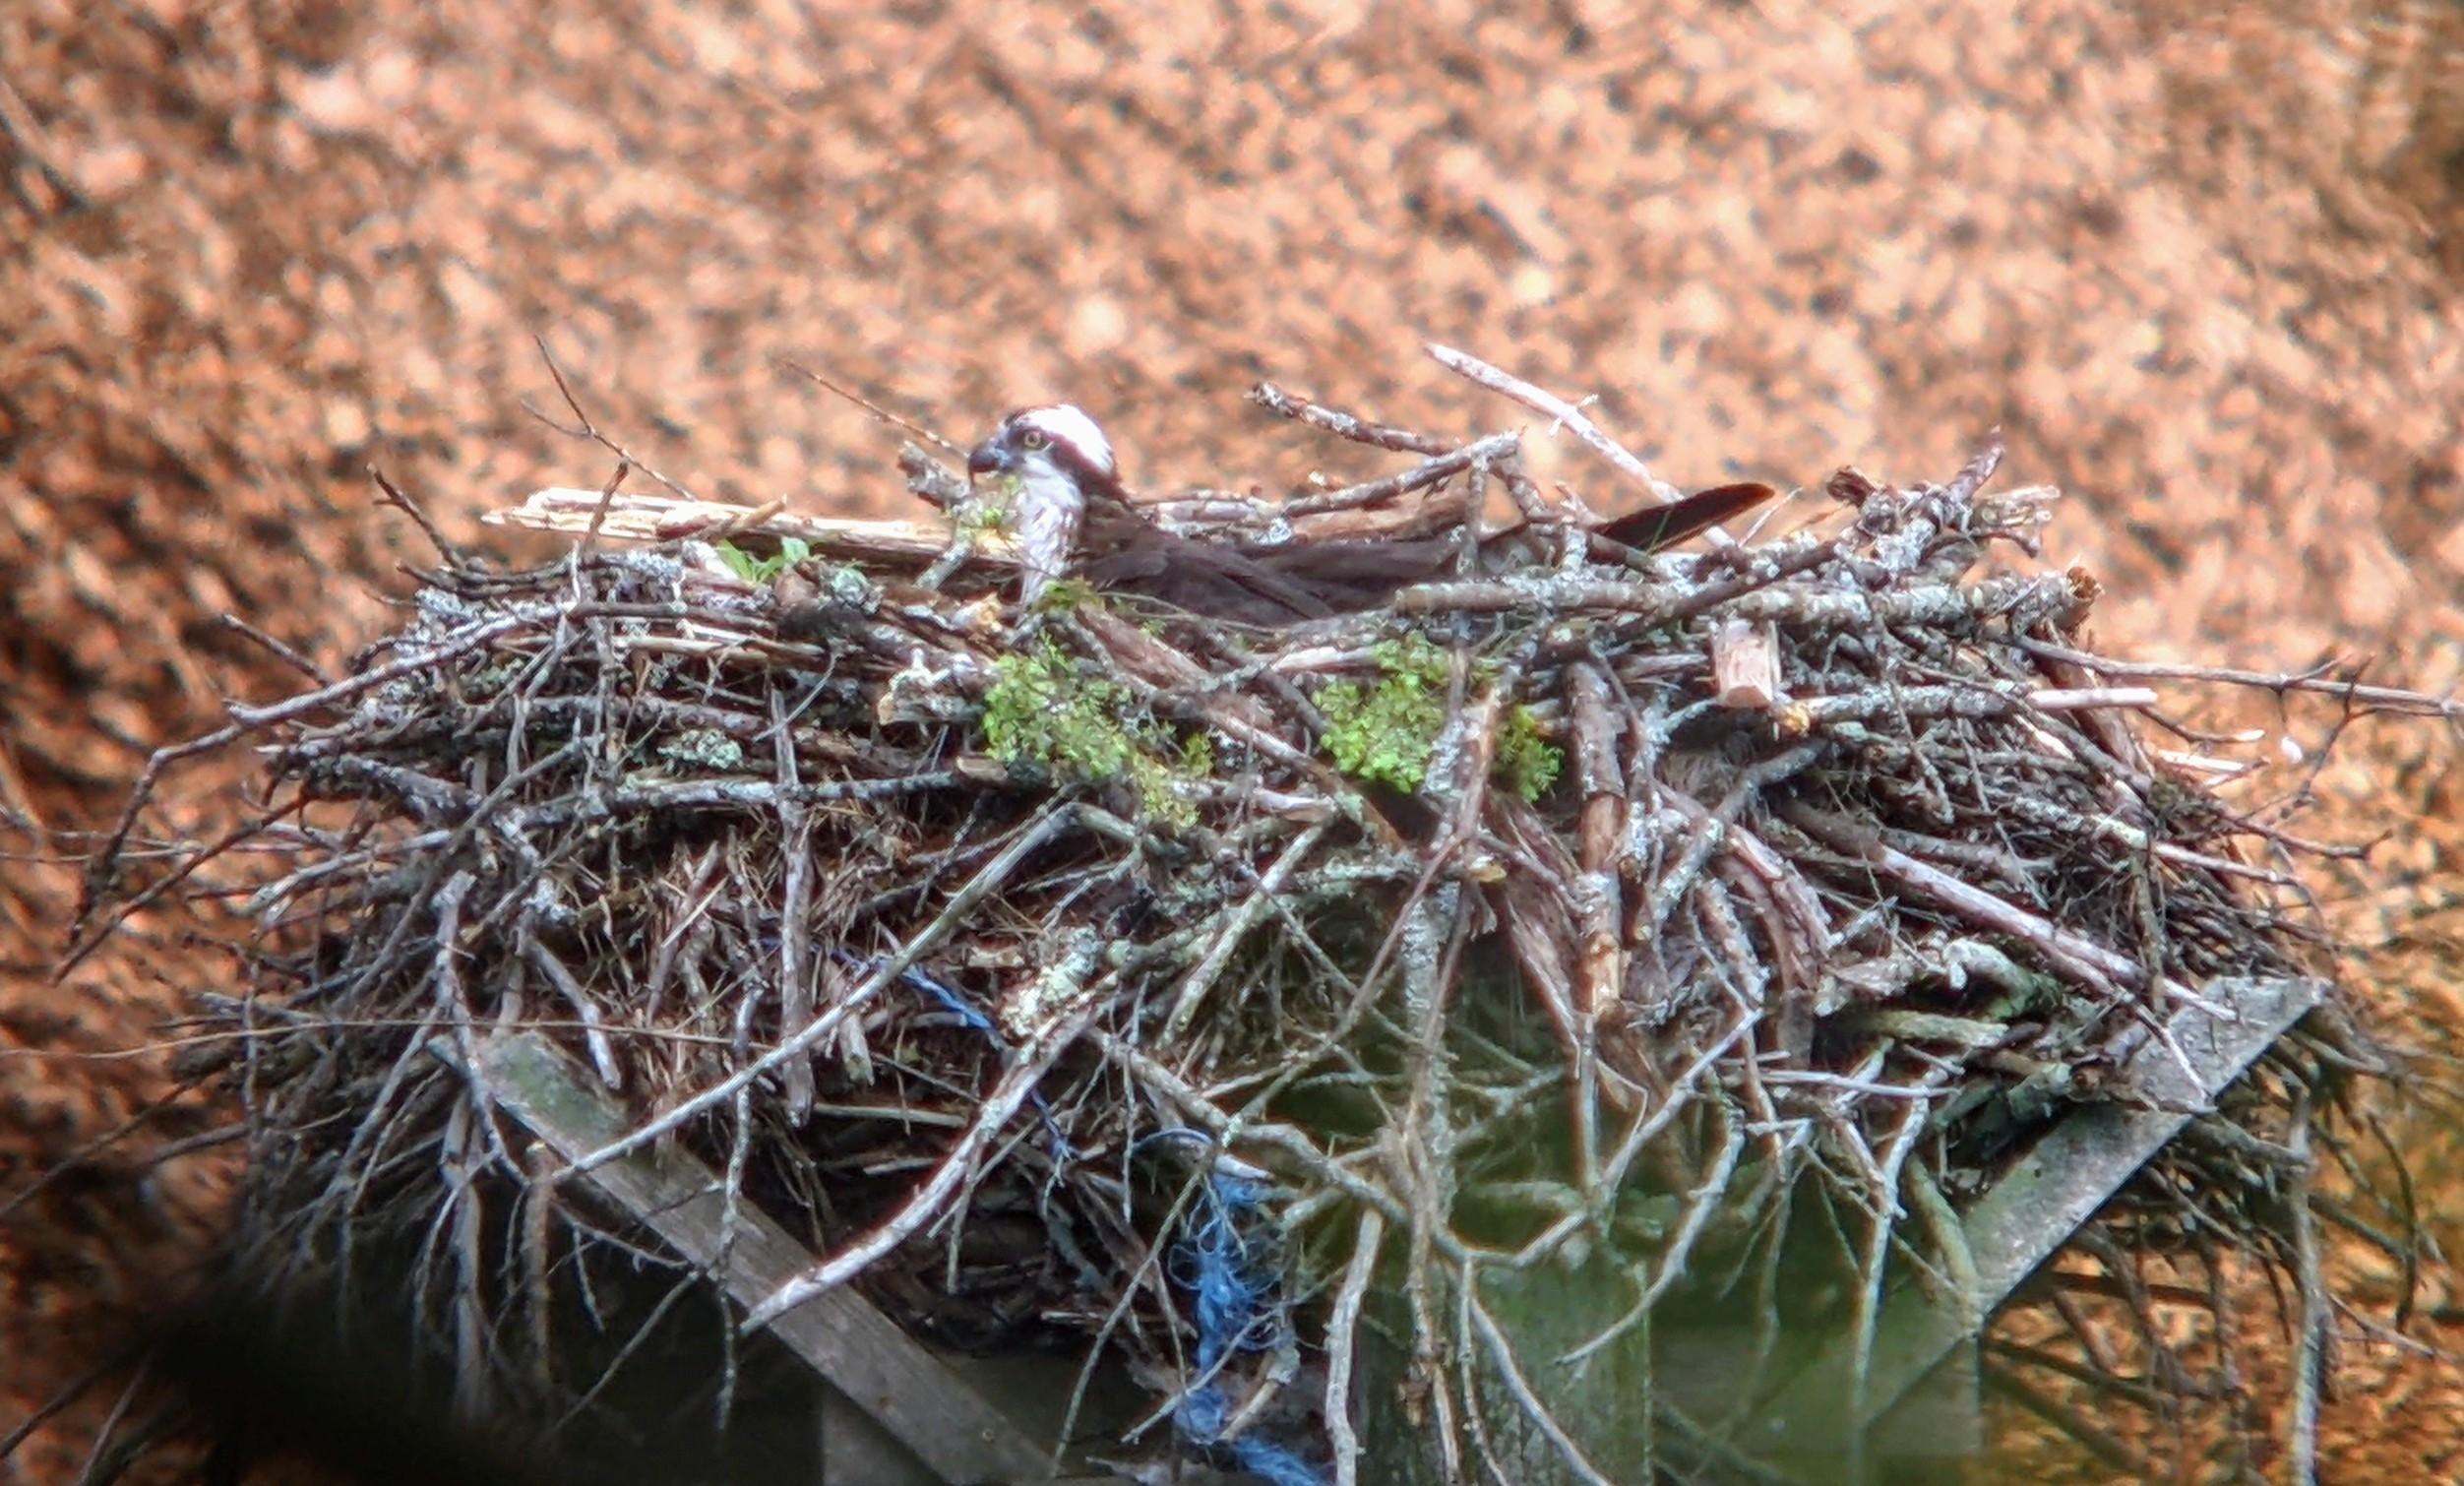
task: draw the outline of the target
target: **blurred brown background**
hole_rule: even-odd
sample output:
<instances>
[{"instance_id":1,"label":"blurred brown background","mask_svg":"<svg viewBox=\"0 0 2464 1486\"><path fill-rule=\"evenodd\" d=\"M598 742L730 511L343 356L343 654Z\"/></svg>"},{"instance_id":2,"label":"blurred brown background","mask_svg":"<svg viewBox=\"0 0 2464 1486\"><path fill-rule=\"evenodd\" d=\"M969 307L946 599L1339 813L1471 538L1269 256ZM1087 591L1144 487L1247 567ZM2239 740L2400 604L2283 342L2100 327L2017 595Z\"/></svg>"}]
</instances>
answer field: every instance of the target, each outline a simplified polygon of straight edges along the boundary
<instances>
[{"instance_id":1,"label":"blurred brown background","mask_svg":"<svg viewBox=\"0 0 2464 1486\"><path fill-rule=\"evenodd\" d=\"M2011 443L2004 478L2071 491L2047 554L2099 572L2108 648L2283 670L2346 652L2378 655L2375 676L2442 690L2464 677L2464 11L2450 3L1684 0L1653 4L1140 6L980 3L683 5L11 0L0 28L0 1205L111 1130L160 1084L154 1037L172 983L222 967L143 933L55 985L80 832L106 821L152 746L213 726L220 695L271 696L287 675L215 624L228 610L331 662L381 623L377 594L416 535L371 504L374 463L465 536L477 512L548 483L596 484L609 462L524 413L556 402L532 337L544 338L604 428L704 495L882 511L897 499L893 436L770 362L807 359L963 440L1018 401L1067 396L1108 422L1137 484L1286 482L1342 454L1241 403L1260 376L1389 418L1462 433L1518 419L1419 355L1423 338L1458 343L1575 397L1676 481L1812 483L1845 462L1889 478L1944 477L1999 424ZM0 1218L0 1432L50 1393L213 1221L211 1164L146 1165L161 1137L213 1127L209 1111L96 1151ZM2324 782L2334 834L2394 837L2329 893L2383 1020L2437 1045L2455 1024L2464 818L2453 735L2419 726L2363 728ZM2464 1370L2359 1346L2332 1420L2337 1478L2418 1479L2464 1452ZM13 1468L31 1482L72 1478L108 1390L36 1437ZM2438 1230L2464 1234L2448 1138L2418 1118L2410 1136ZM200 774L174 793L193 830L228 808ZM1605 496L1615 487L1569 453L1558 470Z\"/></svg>"}]
</instances>

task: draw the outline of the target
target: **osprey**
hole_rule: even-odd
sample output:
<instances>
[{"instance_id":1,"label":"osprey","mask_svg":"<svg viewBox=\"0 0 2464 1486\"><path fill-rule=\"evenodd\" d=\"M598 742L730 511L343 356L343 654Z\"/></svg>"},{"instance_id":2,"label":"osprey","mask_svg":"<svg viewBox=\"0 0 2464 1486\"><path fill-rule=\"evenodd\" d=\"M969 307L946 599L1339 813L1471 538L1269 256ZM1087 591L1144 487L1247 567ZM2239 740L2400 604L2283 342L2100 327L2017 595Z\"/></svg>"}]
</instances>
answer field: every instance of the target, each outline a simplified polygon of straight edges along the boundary
<instances>
[{"instance_id":1,"label":"osprey","mask_svg":"<svg viewBox=\"0 0 2464 1486\"><path fill-rule=\"evenodd\" d=\"M1093 418L1076 405L1054 402L1015 410L968 455L970 480L1006 479L1005 524L1018 541L1023 571L1019 601L1029 606L1076 563L1078 575L1095 588L1146 593L1197 615L1277 626L1376 607L1403 587L1445 576L1462 549L1452 536L1405 540L1334 540L1308 542L1201 541L1167 531L1136 508L1120 478L1111 444ZM1725 485L1592 526L1592 534L1644 551L1656 550L1725 521L1777 493L1766 484Z\"/></svg>"},{"instance_id":2,"label":"osprey","mask_svg":"<svg viewBox=\"0 0 2464 1486\"><path fill-rule=\"evenodd\" d=\"M968 456L969 478L981 483L987 476L1007 476L1010 488L1003 505L1004 524L1018 542L1022 568L1020 605L1028 608L1066 572L1092 500L1127 505L1109 441L1090 415L1071 404L1048 404L1015 410Z\"/></svg>"}]
</instances>

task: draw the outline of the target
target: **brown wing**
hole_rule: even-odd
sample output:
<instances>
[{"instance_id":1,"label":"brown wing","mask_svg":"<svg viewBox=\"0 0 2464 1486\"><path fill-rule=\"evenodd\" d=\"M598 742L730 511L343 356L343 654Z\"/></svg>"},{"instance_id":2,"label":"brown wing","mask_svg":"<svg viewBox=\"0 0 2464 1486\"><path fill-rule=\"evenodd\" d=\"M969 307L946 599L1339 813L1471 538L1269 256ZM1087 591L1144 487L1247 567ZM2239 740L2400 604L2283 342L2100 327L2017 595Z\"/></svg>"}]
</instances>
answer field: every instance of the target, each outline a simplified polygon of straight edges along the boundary
<instances>
[{"instance_id":1,"label":"brown wing","mask_svg":"<svg viewBox=\"0 0 2464 1486\"><path fill-rule=\"evenodd\" d=\"M1243 547L1244 553L1287 581L1299 585L1332 612L1351 612L1383 605L1401 588L1446 576L1461 547L1454 538L1446 537L1415 540L1360 540L1344 539Z\"/></svg>"},{"instance_id":2,"label":"brown wing","mask_svg":"<svg viewBox=\"0 0 2464 1486\"><path fill-rule=\"evenodd\" d=\"M1202 616L1272 626L1375 607L1388 600L1398 588L1444 575L1458 549L1452 537L1405 541L1329 541L1276 545L1201 542L1170 532L1120 502L1091 500L1079 576L1097 588L1142 593ZM1763 483L1716 486L1676 502L1613 520L1594 529L1599 536L1644 551L1656 550L1720 524L1772 498L1778 492Z\"/></svg>"},{"instance_id":3,"label":"brown wing","mask_svg":"<svg viewBox=\"0 0 2464 1486\"><path fill-rule=\"evenodd\" d=\"M1297 582L1232 545L1199 542L1142 523L1136 525L1106 523L1107 550L1090 549L1079 565L1078 576L1098 589L1142 593L1197 615L1266 626L1324 617L1334 610L1307 584Z\"/></svg>"},{"instance_id":4,"label":"brown wing","mask_svg":"<svg viewBox=\"0 0 2464 1486\"><path fill-rule=\"evenodd\" d=\"M1657 551L1730 520L1773 498L1778 492L1766 483L1747 482L1715 486L1669 503L1613 519L1591 529L1594 533L1643 552Z\"/></svg>"}]
</instances>

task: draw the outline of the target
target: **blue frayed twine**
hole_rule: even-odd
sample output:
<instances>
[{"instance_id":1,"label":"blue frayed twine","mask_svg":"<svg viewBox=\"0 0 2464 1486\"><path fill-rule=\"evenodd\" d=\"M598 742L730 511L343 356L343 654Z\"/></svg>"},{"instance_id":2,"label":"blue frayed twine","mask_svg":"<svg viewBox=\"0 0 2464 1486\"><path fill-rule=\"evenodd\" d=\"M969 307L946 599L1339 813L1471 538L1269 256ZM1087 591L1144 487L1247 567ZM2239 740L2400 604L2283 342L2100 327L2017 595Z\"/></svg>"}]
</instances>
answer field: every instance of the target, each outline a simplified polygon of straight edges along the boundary
<instances>
[{"instance_id":1,"label":"blue frayed twine","mask_svg":"<svg viewBox=\"0 0 2464 1486\"><path fill-rule=\"evenodd\" d=\"M901 982L937 1003L962 1025L985 1036L1007 1060L1014 1052L995 1022L985 1013L964 999L956 990L917 967L909 967L898 976ZM1028 1089L1027 1099L1039 1117L1050 1142L1054 1174L1078 1158L1040 1087ZM867 974L876 972L883 962L881 957L863 957L841 948L832 951L834 961Z\"/></svg>"},{"instance_id":2,"label":"blue frayed twine","mask_svg":"<svg viewBox=\"0 0 2464 1486\"><path fill-rule=\"evenodd\" d=\"M1194 1447L1222 1450L1240 1468L1279 1486L1323 1486L1326 1476L1300 1453L1252 1431L1230 1441L1221 1437L1229 1419L1229 1400L1214 1375L1229 1353L1268 1351L1286 1345L1290 1334L1288 1308L1281 1291L1280 1247L1270 1236L1254 1238L1243 1230L1245 1220L1271 1233L1273 1220L1263 1207L1267 1183L1236 1167L1229 1156L1218 1156L1182 1234L1167 1256L1170 1277L1192 1295L1198 1333L1199 1384L1185 1392L1174 1412L1176 1431ZM1174 1138L1211 1144L1201 1132L1177 1129L1156 1132L1138 1144Z\"/></svg>"}]
</instances>

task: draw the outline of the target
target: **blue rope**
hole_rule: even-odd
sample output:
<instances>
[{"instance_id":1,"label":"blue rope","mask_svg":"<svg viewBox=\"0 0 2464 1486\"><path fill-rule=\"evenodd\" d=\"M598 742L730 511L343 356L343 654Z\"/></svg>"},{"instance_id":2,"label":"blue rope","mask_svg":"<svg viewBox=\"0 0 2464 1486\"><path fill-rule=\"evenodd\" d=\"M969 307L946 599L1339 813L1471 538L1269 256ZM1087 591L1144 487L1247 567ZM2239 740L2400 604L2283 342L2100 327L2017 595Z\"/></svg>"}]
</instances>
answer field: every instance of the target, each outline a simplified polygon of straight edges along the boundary
<instances>
[{"instance_id":1,"label":"blue rope","mask_svg":"<svg viewBox=\"0 0 2464 1486\"><path fill-rule=\"evenodd\" d=\"M1007 1059L1013 1051L996 1022L953 988L917 967L910 966L897 977L903 984L926 995L966 1027L985 1036ZM1078 1158L1040 1087L1034 1087L1027 1096L1050 1140L1054 1173ZM881 957L862 957L840 948L832 951L834 961L870 974L883 962Z\"/></svg>"},{"instance_id":2,"label":"blue rope","mask_svg":"<svg viewBox=\"0 0 2464 1486\"><path fill-rule=\"evenodd\" d=\"M910 966L899 977L904 984L925 994L966 1026L983 1034L1006 1052L1008 1048L997 1025L989 1016L966 1001L958 992L919 968ZM882 963L881 957L860 957L840 947L832 952L835 961L870 974Z\"/></svg>"},{"instance_id":3,"label":"blue rope","mask_svg":"<svg viewBox=\"0 0 2464 1486\"><path fill-rule=\"evenodd\" d=\"M1212 1375L1228 1353L1271 1350L1285 1344L1290 1330L1287 1304L1282 1296L1277 1249L1271 1241L1255 1242L1244 1233L1244 1219L1272 1225L1264 1209L1265 1182L1217 1165L1209 1175L1182 1237L1166 1256L1171 1277L1192 1295L1197 1327L1199 1376L1207 1380L1185 1392L1174 1412L1176 1430L1194 1447L1222 1449L1242 1468L1279 1486L1324 1486L1324 1475L1299 1453L1253 1431L1227 1441L1222 1434L1229 1421L1229 1399ZM1137 1144L1171 1138L1212 1144L1196 1130L1176 1129L1154 1132Z\"/></svg>"}]
</instances>

